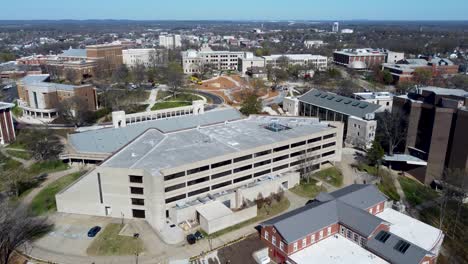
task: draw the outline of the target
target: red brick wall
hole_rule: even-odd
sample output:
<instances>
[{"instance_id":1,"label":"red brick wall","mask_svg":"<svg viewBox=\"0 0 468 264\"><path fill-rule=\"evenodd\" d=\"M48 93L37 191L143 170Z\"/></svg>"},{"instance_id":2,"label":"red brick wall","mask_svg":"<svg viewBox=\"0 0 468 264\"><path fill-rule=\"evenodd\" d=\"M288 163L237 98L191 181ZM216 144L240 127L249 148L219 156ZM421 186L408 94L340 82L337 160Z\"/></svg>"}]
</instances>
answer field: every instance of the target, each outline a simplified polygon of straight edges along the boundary
<instances>
[{"instance_id":1,"label":"red brick wall","mask_svg":"<svg viewBox=\"0 0 468 264\"><path fill-rule=\"evenodd\" d=\"M2 132L4 142L7 143L13 142L15 138L15 134L13 125L11 121L10 110L8 109L3 109L5 110L0 110L0 128Z\"/></svg>"},{"instance_id":2,"label":"red brick wall","mask_svg":"<svg viewBox=\"0 0 468 264\"><path fill-rule=\"evenodd\" d=\"M306 245L304 248L302 244L302 239L289 244L287 247L287 254L290 255L295 253L310 246L315 243L316 243L337 233L338 233L339 229L339 223L335 223L322 229L312 234L309 234L305 237L306 241ZM294 243L297 242L298 247L298 251L294 251ZM331 232L329 236L327 232L328 227L331 227ZM323 236L320 240L320 231L323 231ZM312 244L312 239L310 238L315 235L315 240Z\"/></svg>"},{"instance_id":3,"label":"red brick wall","mask_svg":"<svg viewBox=\"0 0 468 264\"><path fill-rule=\"evenodd\" d=\"M381 203L374 205L368 208L367 209L368 212L374 214L372 215L377 215L375 214L382 212L384 210L385 202L381 202Z\"/></svg>"}]
</instances>

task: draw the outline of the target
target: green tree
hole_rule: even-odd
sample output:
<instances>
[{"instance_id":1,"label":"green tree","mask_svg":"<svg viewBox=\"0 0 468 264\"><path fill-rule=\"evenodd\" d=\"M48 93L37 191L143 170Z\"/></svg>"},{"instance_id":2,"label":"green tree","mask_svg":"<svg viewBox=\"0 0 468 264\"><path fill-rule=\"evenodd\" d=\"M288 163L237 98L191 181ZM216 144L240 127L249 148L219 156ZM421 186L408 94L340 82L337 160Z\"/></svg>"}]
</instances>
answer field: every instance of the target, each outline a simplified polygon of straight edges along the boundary
<instances>
[{"instance_id":1,"label":"green tree","mask_svg":"<svg viewBox=\"0 0 468 264\"><path fill-rule=\"evenodd\" d=\"M245 97L241 105L240 112L245 115L257 114L261 113L262 109L262 102L258 95L254 93L250 93L245 96Z\"/></svg>"},{"instance_id":2,"label":"green tree","mask_svg":"<svg viewBox=\"0 0 468 264\"><path fill-rule=\"evenodd\" d=\"M64 150L64 146L59 137L49 129L37 129L35 130L30 130L26 133L29 133L23 137L28 150L32 152L34 159L44 161L47 160L56 160L61 152Z\"/></svg>"},{"instance_id":3,"label":"green tree","mask_svg":"<svg viewBox=\"0 0 468 264\"><path fill-rule=\"evenodd\" d=\"M432 75L432 71L428 69L422 68L416 68L413 74L413 79L416 84L423 85L428 85L431 83Z\"/></svg>"},{"instance_id":4,"label":"green tree","mask_svg":"<svg viewBox=\"0 0 468 264\"><path fill-rule=\"evenodd\" d=\"M388 85L393 83L393 77L389 70L384 70L383 69L382 74L383 83Z\"/></svg>"},{"instance_id":5,"label":"green tree","mask_svg":"<svg viewBox=\"0 0 468 264\"><path fill-rule=\"evenodd\" d=\"M169 85L169 90L172 94L172 96L175 96L177 92L179 92L182 88L183 83L184 79L184 75L183 70L180 64L176 62L170 62L168 65L166 75L167 81L168 87Z\"/></svg>"},{"instance_id":6,"label":"green tree","mask_svg":"<svg viewBox=\"0 0 468 264\"><path fill-rule=\"evenodd\" d=\"M380 143L375 140L374 140L371 147L367 152L367 161L368 161L370 165L374 165L379 164L380 160L383 158L384 154L384 150Z\"/></svg>"}]
</instances>

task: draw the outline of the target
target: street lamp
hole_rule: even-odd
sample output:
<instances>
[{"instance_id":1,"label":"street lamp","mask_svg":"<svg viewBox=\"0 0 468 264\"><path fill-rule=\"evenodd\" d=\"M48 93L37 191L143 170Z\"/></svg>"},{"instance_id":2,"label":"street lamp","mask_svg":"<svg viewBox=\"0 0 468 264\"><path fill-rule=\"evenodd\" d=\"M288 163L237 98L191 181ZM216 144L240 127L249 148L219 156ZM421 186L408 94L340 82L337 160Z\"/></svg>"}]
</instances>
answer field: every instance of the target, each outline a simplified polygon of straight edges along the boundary
<instances>
[{"instance_id":1,"label":"street lamp","mask_svg":"<svg viewBox=\"0 0 468 264\"><path fill-rule=\"evenodd\" d=\"M135 258L135 263L138 264L139 248L138 242L139 234L140 233L134 233L133 236L134 240L136 245L134 246L136 247L135 254L136 260Z\"/></svg>"}]
</instances>

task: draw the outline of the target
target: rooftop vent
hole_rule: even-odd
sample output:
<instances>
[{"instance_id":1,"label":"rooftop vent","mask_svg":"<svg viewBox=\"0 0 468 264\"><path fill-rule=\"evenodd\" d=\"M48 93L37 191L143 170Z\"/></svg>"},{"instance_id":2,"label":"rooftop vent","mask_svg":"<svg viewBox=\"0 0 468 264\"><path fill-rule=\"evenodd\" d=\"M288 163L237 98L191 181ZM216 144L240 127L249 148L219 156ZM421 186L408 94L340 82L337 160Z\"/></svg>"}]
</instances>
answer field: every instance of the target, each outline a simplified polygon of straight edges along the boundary
<instances>
[{"instance_id":1,"label":"rooftop vent","mask_svg":"<svg viewBox=\"0 0 468 264\"><path fill-rule=\"evenodd\" d=\"M291 129L291 128L284 125L280 124L276 122L271 122L271 123L265 126L265 128L273 132L278 132Z\"/></svg>"},{"instance_id":2,"label":"rooftop vent","mask_svg":"<svg viewBox=\"0 0 468 264\"><path fill-rule=\"evenodd\" d=\"M403 254L405 254L405 253L408 249L410 247L410 243L407 242L402 240L399 240L395 246L394 245L394 249Z\"/></svg>"},{"instance_id":3,"label":"rooftop vent","mask_svg":"<svg viewBox=\"0 0 468 264\"><path fill-rule=\"evenodd\" d=\"M340 102L344 99L341 98L338 98L337 97L336 102Z\"/></svg>"},{"instance_id":4,"label":"rooftop vent","mask_svg":"<svg viewBox=\"0 0 468 264\"><path fill-rule=\"evenodd\" d=\"M375 237L376 240L381 242L384 243L387 241L390 236L390 233L387 232L382 230L382 231L379 232Z\"/></svg>"},{"instance_id":5,"label":"rooftop vent","mask_svg":"<svg viewBox=\"0 0 468 264\"><path fill-rule=\"evenodd\" d=\"M324 94L320 97L323 98L325 98L329 95L325 94Z\"/></svg>"},{"instance_id":6,"label":"rooftop vent","mask_svg":"<svg viewBox=\"0 0 468 264\"><path fill-rule=\"evenodd\" d=\"M361 103L358 102L355 102L351 105L353 106L357 106Z\"/></svg>"},{"instance_id":7,"label":"rooftop vent","mask_svg":"<svg viewBox=\"0 0 468 264\"><path fill-rule=\"evenodd\" d=\"M366 104L361 104L359 107L363 109L369 106Z\"/></svg>"},{"instance_id":8,"label":"rooftop vent","mask_svg":"<svg viewBox=\"0 0 468 264\"><path fill-rule=\"evenodd\" d=\"M319 92L316 94L314 95L317 97L318 97L322 94Z\"/></svg>"},{"instance_id":9,"label":"rooftop vent","mask_svg":"<svg viewBox=\"0 0 468 264\"><path fill-rule=\"evenodd\" d=\"M330 100L334 99L334 96L330 96L326 99Z\"/></svg>"},{"instance_id":10,"label":"rooftop vent","mask_svg":"<svg viewBox=\"0 0 468 264\"><path fill-rule=\"evenodd\" d=\"M349 100L347 100L343 102L345 103L343 104L349 104L353 101Z\"/></svg>"}]
</instances>

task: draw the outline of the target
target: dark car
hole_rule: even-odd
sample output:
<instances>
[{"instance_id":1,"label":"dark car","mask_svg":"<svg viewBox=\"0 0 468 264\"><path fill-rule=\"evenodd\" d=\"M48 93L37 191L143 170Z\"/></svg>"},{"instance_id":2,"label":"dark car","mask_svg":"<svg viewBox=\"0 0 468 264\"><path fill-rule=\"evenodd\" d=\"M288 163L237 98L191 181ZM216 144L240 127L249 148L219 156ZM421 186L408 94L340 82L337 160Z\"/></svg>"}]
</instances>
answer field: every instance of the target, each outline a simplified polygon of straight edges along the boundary
<instances>
[{"instance_id":1,"label":"dark car","mask_svg":"<svg viewBox=\"0 0 468 264\"><path fill-rule=\"evenodd\" d=\"M188 243L191 245L195 244L197 239L196 238L194 234L188 234L186 238Z\"/></svg>"},{"instance_id":2,"label":"dark car","mask_svg":"<svg viewBox=\"0 0 468 264\"><path fill-rule=\"evenodd\" d=\"M198 240L203 239L204 236L203 235L200 231L196 231L194 234L195 238Z\"/></svg>"},{"instance_id":3,"label":"dark car","mask_svg":"<svg viewBox=\"0 0 468 264\"><path fill-rule=\"evenodd\" d=\"M91 228L88 232L88 237L95 237L97 234L101 229L101 227L99 226L95 226Z\"/></svg>"}]
</instances>

